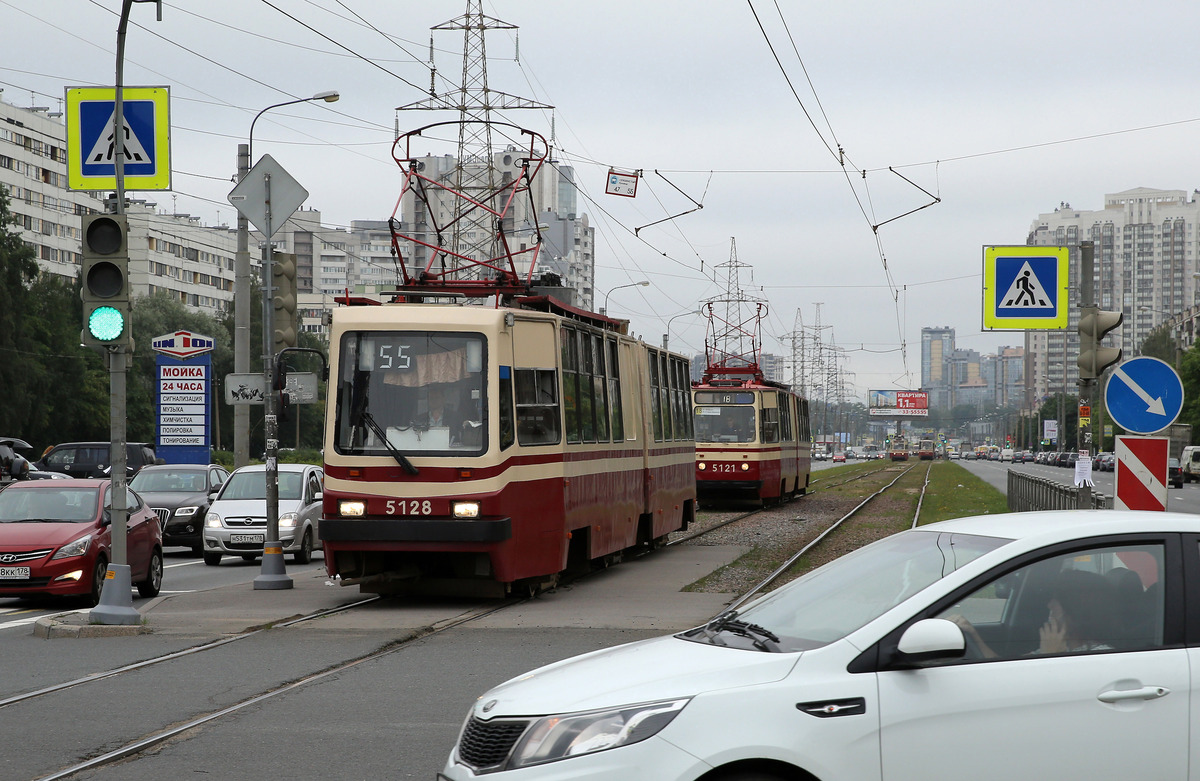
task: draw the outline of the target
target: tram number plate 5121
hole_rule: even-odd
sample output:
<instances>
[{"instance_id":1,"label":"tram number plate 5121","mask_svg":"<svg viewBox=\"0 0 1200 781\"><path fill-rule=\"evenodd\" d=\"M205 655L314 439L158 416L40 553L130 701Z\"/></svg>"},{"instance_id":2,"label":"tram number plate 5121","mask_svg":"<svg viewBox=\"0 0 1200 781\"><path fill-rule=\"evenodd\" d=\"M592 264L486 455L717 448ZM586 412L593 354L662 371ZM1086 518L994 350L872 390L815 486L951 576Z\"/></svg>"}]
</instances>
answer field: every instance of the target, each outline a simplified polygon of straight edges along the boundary
<instances>
[{"instance_id":1,"label":"tram number plate 5121","mask_svg":"<svg viewBox=\"0 0 1200 781\"><path fill-rule=\"evenodd\" d=\"M737 472L737 465L732 463L713 463L711 467L711 472L716 473L733 473Z\"/></svg>"},{"instance_id":2,"label":"tram number plate 5121","mask_svg":"<svg viewBox=\"0 0 1200 781\"><path fill-rule=\"evenodd\" d=\"M387 500L385 504L385 512L389 515L430 515L433 513L431 500L408 500L400 499L398 500Z\"/></svg>"}]
</instances>

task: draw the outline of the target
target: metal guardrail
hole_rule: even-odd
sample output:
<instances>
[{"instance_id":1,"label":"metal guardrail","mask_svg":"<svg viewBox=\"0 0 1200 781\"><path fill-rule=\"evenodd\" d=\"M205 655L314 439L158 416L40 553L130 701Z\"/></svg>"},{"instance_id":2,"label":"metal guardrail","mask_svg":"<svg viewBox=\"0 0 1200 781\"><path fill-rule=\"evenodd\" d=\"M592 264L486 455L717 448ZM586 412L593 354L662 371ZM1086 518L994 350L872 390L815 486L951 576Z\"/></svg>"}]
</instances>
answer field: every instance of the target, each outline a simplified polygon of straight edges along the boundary
<instances>
[{"instance_id":1,"label":"metal guardrail","mask_svg":"<svg viewBox=\"0 0 1200 781\"><path fill-rule=\"evenodd\" d=\"M1009 470L1007 485L1007 503L1010 511L1017 512L1040 510L1079 509L1079 489L1071 485L1066 485L1044 478ZM1092 491L1090 505L1090 509L1113 509L1113 497Z\"/></svg>"}]
</instances>

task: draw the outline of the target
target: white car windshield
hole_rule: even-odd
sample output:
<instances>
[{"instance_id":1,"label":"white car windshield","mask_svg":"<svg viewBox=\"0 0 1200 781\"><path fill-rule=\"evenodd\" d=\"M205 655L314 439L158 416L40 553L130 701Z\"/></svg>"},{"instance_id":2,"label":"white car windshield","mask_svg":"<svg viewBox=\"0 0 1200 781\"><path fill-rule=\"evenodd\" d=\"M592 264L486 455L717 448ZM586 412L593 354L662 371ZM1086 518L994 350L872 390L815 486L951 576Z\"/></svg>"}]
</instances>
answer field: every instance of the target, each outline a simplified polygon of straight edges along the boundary
<instances>
[{"instance_id":1,"label":"white car windshield","mask_svg":"<svg viewBox=\"0 0 1200 781\"><path fill-rule=\"evenodd\" d=\"M749 604L733 616L720 617L706 626L680 635L688 640L790 653L819 647L839 640L970 561L1009 542L1007 539L930 531L915 530L883 539L827 564ZM752 633L738 632L739 626L768 631L777 640L768 648L753 643ZM722 627L732 623L732 632L722 634Z\"/></svg>"}]
</instances>

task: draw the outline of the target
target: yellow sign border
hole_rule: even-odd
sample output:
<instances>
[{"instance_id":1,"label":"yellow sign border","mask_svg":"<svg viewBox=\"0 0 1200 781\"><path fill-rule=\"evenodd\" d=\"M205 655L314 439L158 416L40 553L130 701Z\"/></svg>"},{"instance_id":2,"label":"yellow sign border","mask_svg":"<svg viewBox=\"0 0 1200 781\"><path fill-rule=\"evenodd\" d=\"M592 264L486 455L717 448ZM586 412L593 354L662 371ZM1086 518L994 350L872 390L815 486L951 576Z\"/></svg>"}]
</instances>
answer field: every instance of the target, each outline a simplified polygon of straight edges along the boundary
<instances>
[{"instance_id":1,"label":"yellow sign border","mask_svg":"<svg viewBox=\"0 0 1200 781\"><path fill-rule=\"evenodd\" d=\"M1044 245L1040 246L1017 245L1013 246L984 246L983 265L983 331L1059 330L1068 328L1069 308L1069 248L1065 246ZM1056 258L1058 273L1055 315L1051 317L1038 317L1005 318L995 316L997 297L1003 296L1006 291L999 291L996 282L996 261L998 257L1043 257L1052 256Z\"/></svg>"},{"instance_id":2,"label":"yellow sign border","mask_svg":"<svg viewBox=\"0 0 1200 781\"><path fill-rule=\"evenodd\" d=\"M66 90L67 169L69 190L116 190L116 174L109 176L85 176L82 172L83 156L88 152L82 148L80 120L80 105L86 102L98 102L115 103L116 87L73 87ZM169 115L169 87L123 87L123 101L152 101L154 105L154 123L155 173L148 176L123 176L125 190L171 190L170 128Z\"/></svg>"}]
</instances>

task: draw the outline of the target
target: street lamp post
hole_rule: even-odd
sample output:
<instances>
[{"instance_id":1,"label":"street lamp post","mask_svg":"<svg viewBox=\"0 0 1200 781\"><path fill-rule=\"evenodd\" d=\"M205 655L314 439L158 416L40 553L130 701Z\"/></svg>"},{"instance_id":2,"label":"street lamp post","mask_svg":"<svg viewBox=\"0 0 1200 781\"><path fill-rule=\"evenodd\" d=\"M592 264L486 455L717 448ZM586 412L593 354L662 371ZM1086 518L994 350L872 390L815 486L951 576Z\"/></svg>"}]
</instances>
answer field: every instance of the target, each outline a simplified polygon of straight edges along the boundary
<instances>
[{"instance_id":1,"label":"street lamp post","mask_svg":"<svg viewBox=\"0 0 1200 781\"><path fill-rule=\"evenodd\" d=\"M271 217L270 178L267 182L265 239L266 251L262 269L263 315L264 413L266 507L267 524L261 573L253 581L254 590L279 590L292 588L294 582L286 575L279 532L278 513L278 439L277 398L274 387L273 325L273 242L274 228ZM338 92L331 90L317 93L311 97L282 102L267 107L258 112L251 123L246 154L247 164L252 158L254 127L260 117L270 110L284 106L313 101L336 102L340 96ZM246 332L245 360L248 368L249 344L249 306L245 310ZM248 248L245 257L245 273L246 293L242 300L248 302L249 268ZM245 221L238 221L240 231ZM235 278L241 279L240 268ZM239 249L243 246L239 235ZM238 324L235 311L235 329ZM235 289L235 308L237 294Z\"/></svg>"},{"instance_id":2,"label":"street lamp post","mask_svg":"<svg viewBox=\"0 0 1200 781\"><path fill-rule=\"evenodd\" d=\"M662 345L664 349L669 349L669 338L671 323L676 319L680 317L692 315L703 315L703 308L691 311L686 311L675 315L669 318L667 322L666 333L664 333Z\"/></svg>"},{"instance_id":3,"label":"street lamp post","mask_svg":"<svg viewBox=\"0 0 1200 781\"><path fill-rule=\"evenodd\" d=\"M604 306L601 307L600 312L601 315L606 315L609 296L617 290L635 286L648 286L651 284L649 280L642 280L642 281L616 286L607 292L604 299Z\"/></svg>"}]
</instances>

